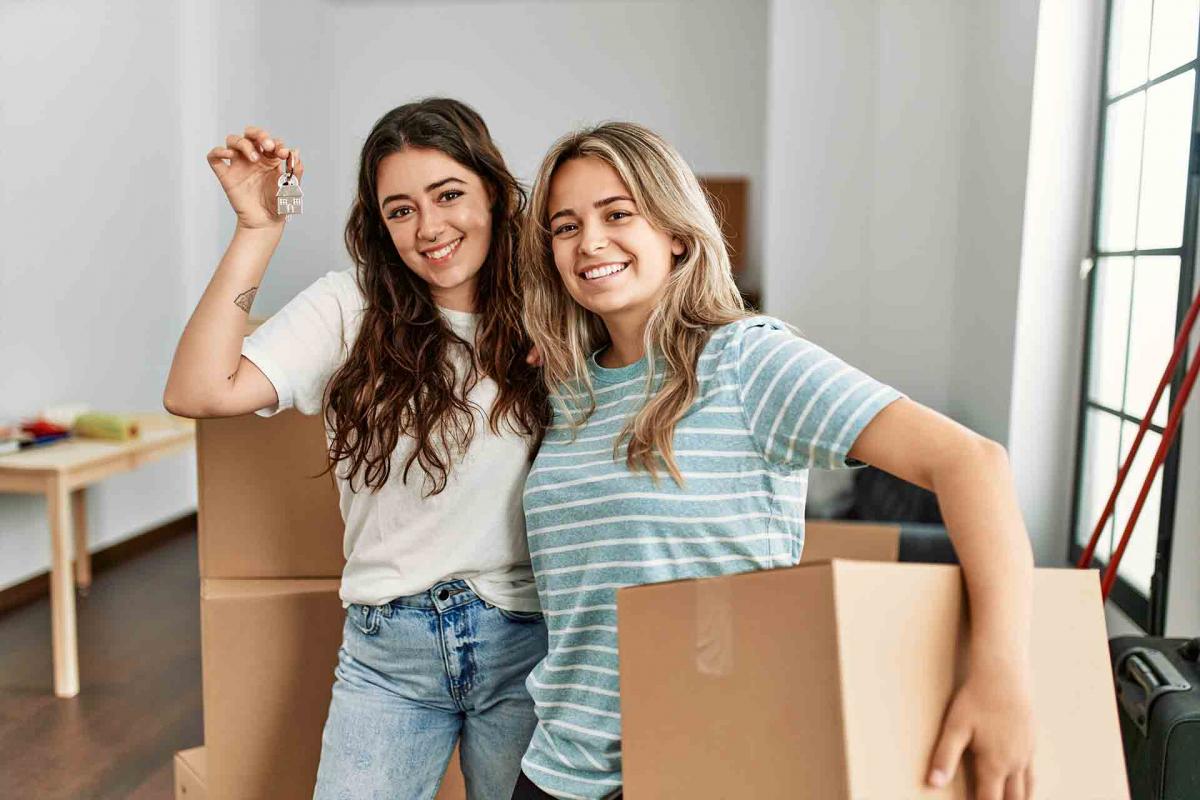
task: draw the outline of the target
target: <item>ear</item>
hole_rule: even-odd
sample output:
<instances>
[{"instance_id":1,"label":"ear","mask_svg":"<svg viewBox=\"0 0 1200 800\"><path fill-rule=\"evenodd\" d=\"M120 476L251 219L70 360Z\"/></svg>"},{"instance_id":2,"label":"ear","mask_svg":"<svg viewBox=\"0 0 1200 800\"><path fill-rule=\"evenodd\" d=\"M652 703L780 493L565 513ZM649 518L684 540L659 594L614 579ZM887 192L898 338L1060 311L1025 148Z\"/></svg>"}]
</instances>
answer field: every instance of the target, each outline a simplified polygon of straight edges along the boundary
<instances>
[{"instance_id":1,"label":"ear","mask_svg":"<svg viewBox=\"0 0 1200 800\"><path fill-rule=\"evenodd\" d=\"M686 251L686 246L680 239L672 237L671 251L674 256L679 257L683 256Z\"/></svg>"}]
</instances>

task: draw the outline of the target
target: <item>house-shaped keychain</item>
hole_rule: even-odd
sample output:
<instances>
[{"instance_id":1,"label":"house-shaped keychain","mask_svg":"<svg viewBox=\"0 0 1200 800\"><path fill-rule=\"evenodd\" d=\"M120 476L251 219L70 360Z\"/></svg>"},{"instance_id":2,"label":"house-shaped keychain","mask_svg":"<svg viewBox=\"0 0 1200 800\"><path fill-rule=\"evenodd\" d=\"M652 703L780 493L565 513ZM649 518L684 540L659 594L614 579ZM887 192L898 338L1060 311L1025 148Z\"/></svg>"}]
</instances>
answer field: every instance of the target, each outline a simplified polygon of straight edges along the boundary
<instances>
[{"instance_id":1,"label":"house-shaped keychain","mask_svg":"<svg viewBox=\"0 0 1200 800\"><path fill-rule=\"evenodd\" d=\"M276 215L296 215L302 213L302 205L303 195L299 183L299 179L289 171L279 178L276 200Z\"/></svg>"}]
</instances>

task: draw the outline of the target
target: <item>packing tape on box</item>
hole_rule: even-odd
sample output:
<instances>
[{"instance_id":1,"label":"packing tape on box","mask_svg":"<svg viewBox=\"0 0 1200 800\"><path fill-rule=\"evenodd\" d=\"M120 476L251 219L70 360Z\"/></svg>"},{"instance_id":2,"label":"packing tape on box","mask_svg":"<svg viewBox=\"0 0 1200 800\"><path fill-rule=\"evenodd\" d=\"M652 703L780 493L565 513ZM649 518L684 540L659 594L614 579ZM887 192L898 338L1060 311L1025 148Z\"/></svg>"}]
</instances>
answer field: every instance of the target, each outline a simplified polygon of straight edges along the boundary
<instances>
[{"instance_id":1,"label":"packing tape on box","mask_svg":"<svg viewBox=\"0 0 1200 800\"><path fill-rule=\"evenodd\" d=\"M696 594L696 640L695 661L697 670L700 674L712 677L726 677L733 673L734 665L735 631L731 581L723 578L695 580Z\"/></svg>"}]
</instances>

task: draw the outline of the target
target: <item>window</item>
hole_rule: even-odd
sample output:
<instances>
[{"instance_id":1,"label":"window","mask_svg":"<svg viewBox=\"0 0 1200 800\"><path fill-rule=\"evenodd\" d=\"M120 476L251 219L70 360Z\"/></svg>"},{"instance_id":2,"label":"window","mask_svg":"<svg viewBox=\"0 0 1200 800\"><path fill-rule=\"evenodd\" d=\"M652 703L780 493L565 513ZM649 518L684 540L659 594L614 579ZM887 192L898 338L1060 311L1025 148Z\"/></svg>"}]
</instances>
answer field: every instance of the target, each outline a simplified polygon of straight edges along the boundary
<instances>
[{"instance_id":1,"label":"window","mask_svg":"<svg viewBox=\"0 0 1200 800\"><path fill-rule=\"evenodd\" d=\"M1197 167L1197 60L1200 49L1200 0L1110 0L1108 7L1093 216L1084 363L1070 557L1078 560L1098 520L1172 351L1179 324L1189 304L1196 243L1197 183L1192 173ZM1144 506L1120 565L1111 598L1150 634L1163 631L1178 469L1178 436ZM1157 410L1095 553L1098 566L1106 564L1122 533L1166 423L1170 402L1178 391L1185 367L1182 362Z\"/></svg>"}]
</instances>

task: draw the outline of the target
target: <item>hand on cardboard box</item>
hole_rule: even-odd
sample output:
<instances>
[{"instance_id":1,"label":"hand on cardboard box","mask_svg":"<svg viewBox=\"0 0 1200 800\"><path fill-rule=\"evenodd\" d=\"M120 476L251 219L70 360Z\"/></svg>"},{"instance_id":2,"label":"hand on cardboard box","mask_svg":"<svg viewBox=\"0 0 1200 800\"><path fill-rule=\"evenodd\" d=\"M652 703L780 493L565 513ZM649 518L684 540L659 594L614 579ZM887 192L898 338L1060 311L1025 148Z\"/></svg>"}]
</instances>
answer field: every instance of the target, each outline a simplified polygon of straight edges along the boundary
<instances>
[{"instance_id":1,"label":"hand on cardboard box","mask_svg":"<svg viewBox=\"0 0 1200 800\"><path fill-rule=\"evenodd\" d=\"M928 782L932 787L946 786L953 777L968 746L972 754L975 779L974 797L978 800L1030 800L1033 796L1033 728L1031 681L1027 672L1016 666L976 666L968 671L966 680L949 705L932 761Z\"/></svg>"}]
</instances>

